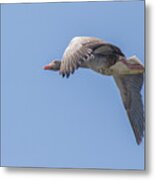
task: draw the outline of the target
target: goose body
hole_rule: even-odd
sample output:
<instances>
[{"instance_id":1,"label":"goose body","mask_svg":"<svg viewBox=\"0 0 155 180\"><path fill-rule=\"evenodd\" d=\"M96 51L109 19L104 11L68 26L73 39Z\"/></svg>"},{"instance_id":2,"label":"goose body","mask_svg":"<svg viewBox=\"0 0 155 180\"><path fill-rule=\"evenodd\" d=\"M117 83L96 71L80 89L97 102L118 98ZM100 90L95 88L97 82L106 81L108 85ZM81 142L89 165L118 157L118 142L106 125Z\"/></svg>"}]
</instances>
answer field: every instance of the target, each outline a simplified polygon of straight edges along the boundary
<instances>
[{"instance_id":1,"label":"goose body","mask_svg":"<svg viewBox=\"0 0 155 180\"><path fill-rule=\"evenodd\" d=\"M75 72L78 68L85 68L90 69L98 73L105 75L112 75L120 91L123 103L125 108L136 139L137 144L140 144L143 138L145 122L143 110L143 105L141 96L140 92L143 84L143 80L144 66L140 62L136 56L131 57L127 59L120 49L116 46L94 37L77 37L73 38L64 52L63 56L61 61L54 60L43 68L46 70L52 70L59 71L60 75L68 77Z\"/></svg>"},{"instance_id":2,"label":"goose body","mask_svg":"<svg viewBox=\"0 0 155 180\"><path fill-rule=\"evenodd\" d=\"M87 37L75 37L70 43L68 47L66 49L63 55L62 61L60 69L60 74L67 77L72 73L79 67L83 67L91 69L99 73L101 73L107 75L106 70L112 65L116 62L119 56L124 57L124 55L120 50L120 49L115 46L105 42L97 38Z\"/></svg>"}]
</instances>

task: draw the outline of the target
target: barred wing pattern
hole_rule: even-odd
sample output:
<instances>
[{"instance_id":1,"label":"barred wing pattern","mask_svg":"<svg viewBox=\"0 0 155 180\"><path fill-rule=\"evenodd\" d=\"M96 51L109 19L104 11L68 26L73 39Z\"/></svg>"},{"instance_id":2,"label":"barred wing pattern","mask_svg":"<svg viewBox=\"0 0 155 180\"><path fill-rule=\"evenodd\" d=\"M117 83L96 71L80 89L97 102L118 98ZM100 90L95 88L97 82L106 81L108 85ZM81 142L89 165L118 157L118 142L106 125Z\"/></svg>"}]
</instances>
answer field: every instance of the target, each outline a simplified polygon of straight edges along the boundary
<instances>
[{"instance_id":1,"label":"barred wing pattern","mask_svg":"<svg viewBox=\"0 0 155 180\"><path fill-rule=\"evenodd\" d=\"M124 56L124 55L119 48L111 44L105 42L97 38L84 37L80 38L81 37L76 37L71 41L69 45L66 49L65 51L61 62L60 73L63 76L69 77L69 75L75 71L82 63L87 63L91 60L93 60L97 62L96 59L99 58L109 58L112 60L114 59L115 60L111 62L115 64L117 56L120 55ZM111 65L110 62L112 61L107 61L108 64Z\"/></svg>"},{"instance_id":2,"label":"barred wing pattern","mask_svg":"<svg viewBox=\"0 0 155 180\"><path fill-rule=\"evenodd\" d=\"M74 37L71 41L64 53L61 61L56 61L52 63L45 67L45 69L54 70L59 70L59 73L63 76L69 77L71 73L75 73L73 72L80 67L88 68L98 73L105 75L113 75L115 81L120 91L121 97L129 119L131 125L136 138L137 143L140 144L144 133L145 123L142 98L140 92L143 84L143 80L144 66L140 62L136 56L130 57L127 61L127 59L120 49L116 46L112 44L106 42L100 39L92 37Z\"/></svg>"}]
</instances>

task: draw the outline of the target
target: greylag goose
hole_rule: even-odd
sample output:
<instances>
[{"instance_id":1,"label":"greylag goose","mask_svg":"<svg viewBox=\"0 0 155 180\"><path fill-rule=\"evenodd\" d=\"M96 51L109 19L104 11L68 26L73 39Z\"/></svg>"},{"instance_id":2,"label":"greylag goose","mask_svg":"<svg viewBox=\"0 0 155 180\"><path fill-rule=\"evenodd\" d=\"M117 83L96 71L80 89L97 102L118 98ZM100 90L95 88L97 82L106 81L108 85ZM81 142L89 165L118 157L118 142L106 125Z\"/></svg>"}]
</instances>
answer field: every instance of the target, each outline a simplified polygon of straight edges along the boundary
<instances>
[{"instance_id":1,"label":"greylag goose","mask_svg":"<svg viewBox=\"0 0 155 180\"><path fill-rule=\"evenodd\" d=\"M144 115L142 98L140 92L142 88L143 82L144 66L140 62L136 56L133 56L127 59L120 49L116 46L110 43L108 43L100 39L93 37L74 37L71 41L66 49L64 53L61 61L58 60L54 60L43 68L46 70L58 71L62 77L68 77L73 74L76 69L81 68L87 68L92 70L103 75L112 75L120 91L120 94L125 108L132 128L136 139L137 144L140 144L144 135L145 121Z\"/></svg>"}]
</instances>

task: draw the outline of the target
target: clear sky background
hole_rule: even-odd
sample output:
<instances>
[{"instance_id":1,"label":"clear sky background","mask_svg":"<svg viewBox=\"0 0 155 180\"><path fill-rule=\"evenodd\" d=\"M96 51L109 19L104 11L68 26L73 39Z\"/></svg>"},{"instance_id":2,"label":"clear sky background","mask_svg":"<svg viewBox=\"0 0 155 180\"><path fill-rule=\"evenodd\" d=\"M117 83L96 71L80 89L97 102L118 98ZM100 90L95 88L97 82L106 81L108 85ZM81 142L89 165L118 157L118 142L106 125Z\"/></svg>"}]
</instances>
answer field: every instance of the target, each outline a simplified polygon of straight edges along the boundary
<instances>
[{"instance_id":1,"label":"clear sky background","mask_svg":"<svg viewBox=\"0 0 155 180\"><path fill-rule=\"evenodd\" d=\"M58 73L43 70L42 66L50 62L53 58L61 59L63 53L70 40L75 36L92 36L104 39L118 46L128 56L137 55L143 63L144 61L144 1L131 1L127 2L56 3L30 4L16 4L2 5L1 10L1 87L1 131L2 166L19 166L52 167L93 168L128 169L144 169L144 142L139 146L137 145L117 88L112 77L103 76L90 70L79 69L75 74L68 79L61 78ZM142 89L143 98L144 93Z\"/></svg>"}]
</instances>

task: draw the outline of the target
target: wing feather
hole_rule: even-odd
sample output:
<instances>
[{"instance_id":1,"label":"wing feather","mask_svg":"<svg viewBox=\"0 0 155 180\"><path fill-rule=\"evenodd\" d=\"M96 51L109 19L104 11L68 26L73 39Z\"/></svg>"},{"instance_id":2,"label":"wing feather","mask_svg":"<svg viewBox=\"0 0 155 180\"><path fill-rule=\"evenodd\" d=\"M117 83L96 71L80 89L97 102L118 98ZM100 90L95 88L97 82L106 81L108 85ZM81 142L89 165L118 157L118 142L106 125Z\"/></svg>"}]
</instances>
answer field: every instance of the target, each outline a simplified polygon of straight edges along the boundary
<instances>
[{"instance_id":1,"label":"wing feather","mask_svg":"<svg viewBox=\"0 0 155 180\"><path fill-rule=\"evenodd\" d=\"M143 83L143 74L141 73L142 74L124 75L115 75L114 78L118 87L120 90L121 95L123 103L129 118L133 131L134 132L137 143L139 145L142 140L142 138L144 134L145 124L144 114L143 110L143 106L142 97L140 93Z\"/></svg>"},{"instance_id":2,"label":"wing feather","mask_svg":"<svg viewBox=\"0 0 155 180\"><path fill-rule=\"evenodd\" d=\"M124 55L119 48L111 44L105 42L97 38L89 37L76 37L71 41L69 45L66 49L63 56L60 69L60 74L62 74L62 76L67 76L67 77L82 65L86 65L86 63L93 59L98 58L102 56L105 60L105 57L109 58L109 59L116 59L118 55ZM114 63L115 61L115 60L112 62Z\"/></svg>"}]
</instances>

